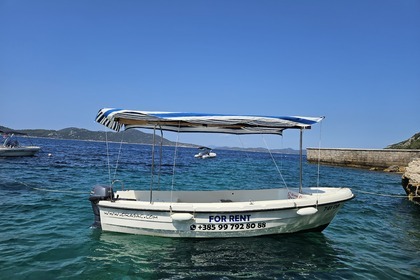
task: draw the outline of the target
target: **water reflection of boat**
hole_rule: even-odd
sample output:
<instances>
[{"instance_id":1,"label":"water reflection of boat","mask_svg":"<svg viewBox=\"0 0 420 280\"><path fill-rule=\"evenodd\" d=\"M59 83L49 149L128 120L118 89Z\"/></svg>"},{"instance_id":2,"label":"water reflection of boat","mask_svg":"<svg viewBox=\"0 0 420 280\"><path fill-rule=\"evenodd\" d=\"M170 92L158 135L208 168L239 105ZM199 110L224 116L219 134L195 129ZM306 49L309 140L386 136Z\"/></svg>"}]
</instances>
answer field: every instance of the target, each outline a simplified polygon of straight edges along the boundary
<instances>
[{"instance_id":1,"label":"water reflection of boat","mask_svg":"<svg viewBox=\"0 0 420 280\"><path fill-rule=\"evenodd\" d=\"M211 148L202 146L202 147L197 148L201 151L193 157L197 158L201 158L204 159L208 158L212 158L216 157L216 153L212 151L212 149Z\"/></svg>"},{"instance_id":2,"label":"water reflection of boat","mask_svg":"<svg viewBox=\"0 0 420 280\"><path fill-rule=\"evenodd\" d=\"M9 130L0 130L3 135L3 143L0 147L0 157L15 157L32 156L36 154L40 149L40 147L31 145L32 146L24 146L20 144L17 138L17 135L26 135L25 133Z\"/></svg>"},{"instance_id":3,"label":"water reflection of boat","mask_svg":"<svg viewBox=\"0 0 420 280\"><path fill-rule=\"evenodd\" d=\"M334 241L329 239L325 235L315 233L297 236L291 235L255 237L250 238L193 240L189 239L167 239L145 236L124 235L116 233L103 232L98 236L98 241L91 249L87 260L93 264L106 267L117 262L121 268L120 272L129 271L132 278L139 277L143 279L234 279L238 278L255 279L266 279L301 278L303 274L310 278L318 278L322 279L346 277L345 271L350 271L341 259L349 253L342 249L338 253L334 247ZM95 271L105 276L110 271L98 269Z\"/></svg>"},{"instance_id":4,"label":"water reflection of boat","mask_svg":"<svg viewBox=\"0 0 420 280\"><path fill-rule=\"evenodd\" d=\"M353 198L353 194L349 188L314 187L302 188L302 140L303 130L310 129L311 125L320 122L323 118L303 117L283 117L218 115L186 113L152 112L112 109L103 109L98 112L96 121L116 131L121 129L144 128L163 131L241 134L274 134L281 135L284 129L299 129L301 138L300 177L299 188L279 188L261 189L261 185L249 190L237 189L202 191L171 191L155 190L153 176L158 172L154 166L154 147L152 151L152 178L149 190L126 190L114 191L113 186L96 186L91 193L90 199L95 217L95 226L100 227L105 231L109 231L169 237L205 238L244 237L314 231L321 231L328 226L345 202Z\"/></svg>"}]
</instances>

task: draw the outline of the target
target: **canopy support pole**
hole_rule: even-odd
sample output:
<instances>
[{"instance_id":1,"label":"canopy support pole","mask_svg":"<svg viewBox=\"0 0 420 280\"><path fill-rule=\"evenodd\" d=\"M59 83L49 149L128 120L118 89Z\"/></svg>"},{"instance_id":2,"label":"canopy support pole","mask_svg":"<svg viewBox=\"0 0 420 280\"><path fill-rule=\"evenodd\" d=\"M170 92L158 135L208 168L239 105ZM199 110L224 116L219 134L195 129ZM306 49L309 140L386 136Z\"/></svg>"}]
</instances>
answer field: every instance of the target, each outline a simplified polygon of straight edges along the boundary
<instances>
[{"instance_id":1,"label":"canopy support pole","mask_svg":"<svg viewBox=\"0 0 420 280\"><path fill-rule=\"evenodd\" d=\"M160 179L162 167L162 156L163 150L162 152L163 144L163 131L161 127L159 126L161 134L160 143L160 153L159 155L160 159L159 166L158 183L158 190L160 190Z\"/></svg>"},{"instance_id":2,"label":"canopy support pole","mask_svg":"<svg viewBox=\"0 0 420 280\"><path fill-rule=\"evenodd\" d=\"M150 204L154 203L153 202L153 196L152 198L153 192L154 174L154 167L155 151L155 147L156 129L156 125L153 130L153 138L152 153L152 157L151 174L150 191Z\"/></svg>"},{"instance_id":3,"label":"canopy support pole","mask_svg":"<svg viewBox=\"0 0 420 280\"><path fill-rule=\"evenodd\" d=\"M303 167L302 169L303 163L302 165L303 159L303 128L301 128L300 131L300 172L299 189L299 193L302 193L302 189L303 171Z\"/></svg>"}]
</instances>

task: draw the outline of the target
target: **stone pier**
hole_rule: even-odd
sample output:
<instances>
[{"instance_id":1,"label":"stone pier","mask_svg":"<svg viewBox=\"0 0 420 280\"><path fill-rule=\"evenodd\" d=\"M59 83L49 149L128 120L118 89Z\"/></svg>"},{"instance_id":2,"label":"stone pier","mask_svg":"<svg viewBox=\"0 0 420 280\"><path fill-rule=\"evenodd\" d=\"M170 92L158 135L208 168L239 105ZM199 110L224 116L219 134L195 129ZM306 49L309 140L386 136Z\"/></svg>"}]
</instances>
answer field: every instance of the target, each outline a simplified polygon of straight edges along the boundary
<instances>
[{"instance_id":1,"label":"stone pier","mask_svg":"<svg viewBox=\"0 0 420 280\"><path fill-rule=\"evenodd\" d=\"M325 164L349 167L354 167L378 170L393 169L388 171L403 172L405 167L415 158L420 158L420 150L406 149L359 149L337 148L307 148L307 158L308 162Z\"/></svg>"}]
</instances>

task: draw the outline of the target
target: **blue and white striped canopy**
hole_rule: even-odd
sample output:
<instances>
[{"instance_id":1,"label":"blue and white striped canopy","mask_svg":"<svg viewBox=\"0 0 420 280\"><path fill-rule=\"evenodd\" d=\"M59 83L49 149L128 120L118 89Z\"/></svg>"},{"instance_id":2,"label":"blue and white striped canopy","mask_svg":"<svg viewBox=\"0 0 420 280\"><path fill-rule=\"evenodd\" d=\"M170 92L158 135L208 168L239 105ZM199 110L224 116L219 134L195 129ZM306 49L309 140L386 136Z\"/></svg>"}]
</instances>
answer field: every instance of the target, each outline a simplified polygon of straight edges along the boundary
<instances>
[{"instance_id":1,"label":"blue and white striped canopy","mask_svg":"<svg viewBox=\"0 0 420 280\"><path fill-rule=\"evenodd\" d=\"M109 108L100 109L96 118L97 122L115 131L120 131L123 126L125 129L136 128L160 129L164 130L178 132L206 132L236 134L281 134L284 129L310 129L311 125L321 121L324 117L281 116L283 117L267 116L216 114L194 113L166 112L156 112L128 110Z\"/></svg>"}]
</instances>

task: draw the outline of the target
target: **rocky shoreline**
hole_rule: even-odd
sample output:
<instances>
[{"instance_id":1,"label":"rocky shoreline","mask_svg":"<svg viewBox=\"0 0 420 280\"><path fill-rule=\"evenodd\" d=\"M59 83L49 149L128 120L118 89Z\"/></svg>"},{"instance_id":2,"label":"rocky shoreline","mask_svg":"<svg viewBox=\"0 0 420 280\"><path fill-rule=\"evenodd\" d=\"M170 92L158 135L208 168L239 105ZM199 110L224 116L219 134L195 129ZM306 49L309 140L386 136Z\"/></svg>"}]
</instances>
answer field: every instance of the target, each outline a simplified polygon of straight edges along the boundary
<instances>
[{"instance_id":1,"label":"rocky shoreline","mask_svg":"<svg viewBox=\"0 0 420 280\"><path fill-rule=\"evenodd\" d=\"M420 149L355 149L333 148L325 148L321 149L313 148L307 148L307 158L308 162L347 167L362 168L377 171L399 173L403 173L401 184L409 199L414 202L420 204Z\"/></svg>"},{"instance_id":2,"label":"rocky shoreline","mask_svg":"<svg viewBox=\"0 0 420 280\"><path fill-rule=\"evenodd\" d=\"M402 176L402 185L409 199L410 200L418 204L420 204L420 158L416 158L411 161L406 168L404 173Z\"/></svg>"}]
</instances>

